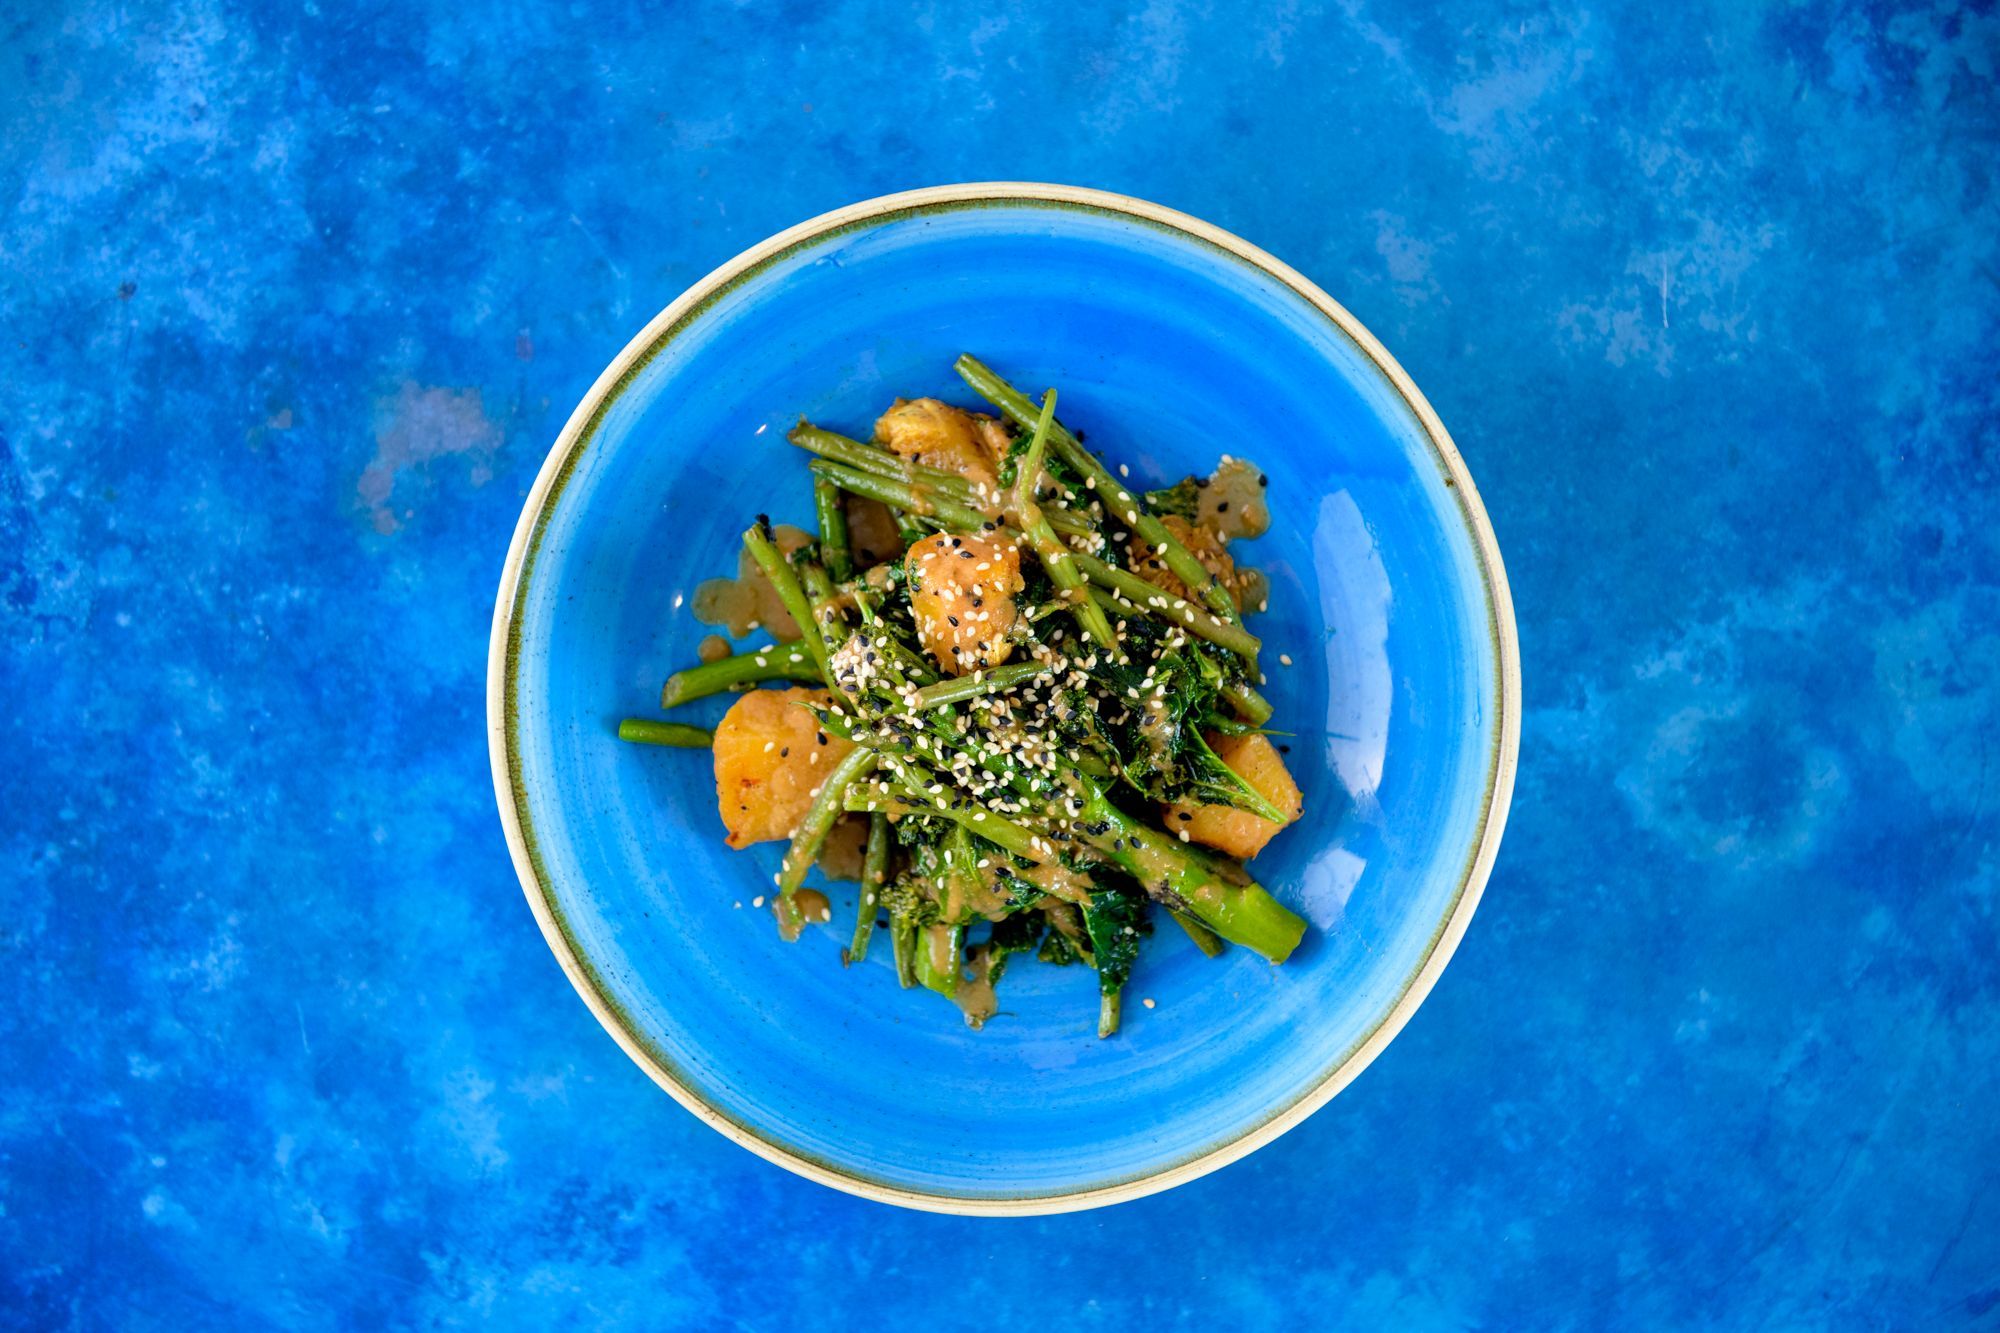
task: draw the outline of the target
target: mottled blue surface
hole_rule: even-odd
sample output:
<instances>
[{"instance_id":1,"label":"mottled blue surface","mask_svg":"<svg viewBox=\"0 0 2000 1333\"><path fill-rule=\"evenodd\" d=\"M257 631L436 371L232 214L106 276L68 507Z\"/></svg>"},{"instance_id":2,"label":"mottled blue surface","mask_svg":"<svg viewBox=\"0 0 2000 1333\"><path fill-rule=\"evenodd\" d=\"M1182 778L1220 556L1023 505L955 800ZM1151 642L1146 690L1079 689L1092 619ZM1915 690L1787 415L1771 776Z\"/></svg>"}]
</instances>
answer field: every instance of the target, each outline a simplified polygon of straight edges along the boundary
<instances>
[{"instance_id":1,"label":"mottled blue surface","mask_svg":"<svg viewBox=\"0 0 2000 1333\"><path fill-rule=\"evenodd\" d=\"M1993 1327L2000 1314L2000 929L1992 800L2000 695L2000 105L1991 7L1348 5L784 7L230 5L15 7L0 40L0 433L0 853L0 1319L23 1326L811 1326L858 1314L882 1328L1058 1317L1084 1327L1382 1326ZM1455 431L1500 531L1519 609L1528 711L1510 836L1465 947L1409 1030L1345 1096L1274 1147L1186 1189L1103 1213L999 1224L892 1212L792 1179L696 1124L618 1053L562 979L522 905L491 808L481 711L489 599L520 497L568 408L629 334L686 283L751 241L825 207L918 183L998 177L1065 179L1153 197L1242 232L1316 277L1389 343Z\"/></svg>"}]
</instances>

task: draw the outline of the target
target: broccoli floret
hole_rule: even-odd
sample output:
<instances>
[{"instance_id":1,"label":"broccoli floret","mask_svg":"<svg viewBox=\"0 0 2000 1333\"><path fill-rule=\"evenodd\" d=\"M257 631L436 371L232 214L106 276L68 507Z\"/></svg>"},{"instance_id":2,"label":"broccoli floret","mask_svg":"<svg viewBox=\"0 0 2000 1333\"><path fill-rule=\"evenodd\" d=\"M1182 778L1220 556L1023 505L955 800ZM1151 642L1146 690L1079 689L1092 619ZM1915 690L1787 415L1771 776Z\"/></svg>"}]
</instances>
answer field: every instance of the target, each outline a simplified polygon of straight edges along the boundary
<instances>
[{"instance_id":1,"label":"broccoli floret","mask_svg":"<svg viewBox=\"0 0 2000 1333\"><path fill-rule=\"evenodd\" d=\"M1198 514L1200 484L1195 477L1189 476L1170 487L1147 492L1144 497L1148 508L1156 514L1173 514L1192 521Z\"/></svg>"}]
</instances>

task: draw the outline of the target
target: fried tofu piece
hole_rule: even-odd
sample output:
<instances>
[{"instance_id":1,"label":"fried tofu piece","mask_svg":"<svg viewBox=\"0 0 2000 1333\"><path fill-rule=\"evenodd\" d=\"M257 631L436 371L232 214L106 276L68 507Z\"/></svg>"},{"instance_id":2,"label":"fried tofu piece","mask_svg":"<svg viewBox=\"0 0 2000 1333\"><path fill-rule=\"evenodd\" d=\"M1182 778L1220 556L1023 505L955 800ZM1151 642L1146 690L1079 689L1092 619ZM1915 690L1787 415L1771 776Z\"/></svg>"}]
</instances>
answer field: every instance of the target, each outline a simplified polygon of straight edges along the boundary
<instances>
[{"instance_id":1,"label":"fried tofu piece","mask_svg":"<svg viewBox=\"0 0 2000 1333\"><path fill-rule=\"evenodd\" d=\"M808 704L825 705L831 698L825 690L795 687L780 690L753 690L737 699L714 730L712 751L719 809L729 846L738 850L758 841L788 840L812 804L814 790L853 746L845 739L822 732Z\"/></svg>"},{"instance_id":2,"label":"fried tofu piece","mask_svg":"<svg viewBox=\"0 0 2000 1333\"><path fill-rule=\"evenodd\" d=\"M1208 732L1206 739L1216 755L1254 790L1288 816L1283 824L1228 805L1190 805L1178 803L1168 808L1164 822L1169 832L1186 832L1190 840L1212 847L1244 861L1253 858L1274 836L1301 816L1302 796L1274 744L1265 735L1253 734L1234 736Z\"/></svg>"},{"instance_id":3,"label":"fried tofu piece","mask_svg":"<svg viewBox=\"0 0 2000 1333\"><path fill-rule=\"evenodd\" d=\"M1007 446L1008 435L995 419L980 417L931 398L897 401L875 423L874 437L897 455L984 485L995 485L998 464Z\"/></svg>"},{"instance_id":4,"label":"fried tofu piece","mask_svg":"<svg viewBox=\"0 0 2000 1333\"><path fill-rule=\"evenodd\" d=\"M1012 633L1019 615L1015 595L1023 589L1018 548L1011 542L982 537L936 534L912 544L904 558L913 612L923 646L946 672L957 676L1003 664L1013 652Z\"/></svg>"}]
</instances>

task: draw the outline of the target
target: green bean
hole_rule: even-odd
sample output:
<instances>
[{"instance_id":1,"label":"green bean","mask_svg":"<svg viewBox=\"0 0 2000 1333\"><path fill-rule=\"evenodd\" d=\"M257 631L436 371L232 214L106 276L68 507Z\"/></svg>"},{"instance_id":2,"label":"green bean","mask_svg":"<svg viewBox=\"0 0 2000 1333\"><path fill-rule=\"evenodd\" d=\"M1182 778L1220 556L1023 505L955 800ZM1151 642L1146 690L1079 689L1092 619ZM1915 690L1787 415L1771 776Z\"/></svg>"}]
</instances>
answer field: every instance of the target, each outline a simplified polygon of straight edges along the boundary
<instances>
[{"instance_id":1,"label":"green bean","mask_svg":"<svg viewBox=\"0 0 2000 1333\"><path fill-rule=\"evenodd\" d=\"M1046 663L1028 662L988 669L920 689L916 692L914 704L919 710L962 702L985 694L1003 691L1023 682L1048 673L1052 669Z\"/></svg>"},{"instance_id":2,"label":"green bean","mask_svg":"<svg viewBox=\"0 0 2000 1333\"><path fill-rule=\"evenodd\" d=\"M619 723L617 731L618 738L623 741L681 748L709 748L712 744L712 733L702 728L678 723L638 718L626 718Z\"/></svg>"},{"instance_id":3,"label":"green bean","mask_svg":"<svg viewBox=\"0 0 2000 1333\"><path fill-rule=\"evenodd\" d=\"M1100 992L1100 1007L1097 1031L1097 1035L1101 1040L1116 1035L1119 1029L1122 1015L1122 991Z\"/></svg>"},{"instance_id":4,"label":"green bean","mask_svg":"<svg viewBox=\"0 0 2000 1333\"><path fill-rule=\"evenodd\" d=\"M838 488L822 478L814 478L814 493L820 536L821 557L830 578L835 582L843 582L852 576L852 550L843 498Z\"/></svg>"},{"instance_id":5,"label":"green bean","mask_svg":"<svg viewBox=\"0 0 2000 1333\"><path fill-rule=\"evenodd\" d=\"M660 704L664 710L721 692L734 686L772 680L790 680L822 684L824 679L818 666L799 643L771 645L673 673L663 685Z\"/></svg>"},{"instance_id":6,"label":"green bean","mask_svg":"<svg viewBox=\"0 0 2000 1333\"><path fill-rule=\"evenodd\" d=\"M830 572L823 564L807 561L798 567L801 584L812 606L813 614L830 651L846 641L852 630L841 613L838 601L840 595L832 580Z\"/></svg>"},{"instance_id":7,"label":"green bean","mask_svg":"<svg viewBox=\"0 0 2000 1333\"><path fill-rule=\"evenodd\" d=\"M1089 581L1119 593L1134 603L1134 610L1181 626L1196 636L1229 649L1254 665L1262 641L1237 624L1228 623L1131 573L1084 554L1071 553L1076 566Z\"/></svg>"},{"instance_id":8,"label":"green bean","mask_svg":"<svg viewBox=\"0 0 2000 1333\"><path fill-rule=\"evenodd\" d=\"M817 858L834 823L842 811L846 789L859 776L872 768L878 758L874 752L857 746L831 769L815 794L812 804L793 834L791 845L784 858L778 880L780 925L789 938L795 938L803 922L794 902L794 895L803 882L807 871Z\"/></svg>"},{"instance_id":9,"label":"green bean","mask_svg":"<svg viewBox=\"0 0 2000 1333\"><path fill-rule=\"evenodd\" d=\"M744 546L771 584L800 631L800 642L818 670L820 677L831 683L826 646L816 617L794 570L772 542L768 520L760 515L758 521L743 533Z\"/></svg>"},{"instance_id":10,"label":"green bean","mask_svg":"<svg viewBox=\"0 0 2000 1333\"><path fill-rule=\"evenodd\" d=\"M917 986L916 968L917 928L913 920L892 917L890 931L892 952L896 974L902 988L908 989Z\"/></svg>"},{"instance_id":11,"label":"green bean","mask_svg":"<svg viewBox=\"0 0 2000 1333\"><path fill-rule=\"evenodd\" d=\"M975 806L939 808L935 800L908 784L896 782L854 785L845 793L844 806L850 812L903 816L920 815L945 819L964 827L967 831L1017 855L1042 863L1055 859L1055 846L1044 834L993 811Z\"/></svg>"},{"instance_id":12,"label":"green bean","mask_svg":"<svg viewBox=\"0 0 2000 1333\"><path fill-rule=\"evenodd\" d=\"M861 878L857 893L857 919L851 942L843 954L843 962L848 965L864 961L875 928L881 891L886 874L889 849L889 827L886 815L877 813L869 816L869 832L864 854Z\"/></svg>"},{"instance_id":13,"label":"green bean","mask_svg":"<svg viewBox=\"0 0 2000 1333\"><path fill-rule=\"evenodd\" d=\"M891 506L925 518L933 518L962 532L980 532L989 520L980 512L947 496L926 493L911 483L878 475L822 459L813 461L809 467L814 476L826 478L845 491L879 500Z\"/></svg>"},{"instance_id":14,"label":"green bean","mask_svg":"<svg viewBox=\"0 0 2000 1333\"><path fill-rule=\"evenodd\" d=\"M892 481L905 483L918 493L933 492L967 508L983 511L999 496L997 488L985 488L964 477L890 454L884 450L815 426L802 424L789 435L792 442L823 459ZM1065 536L1084 535L1097 531L1092 519L1080 510L1057 508L1048 514L1054 529Z\"/></svg>"},{"instance_id":15,"label":"green bean","mask_svg":"<svg viewBox=\"0 0 2000 1333\"><path fill-rule=\"evenodd\" d=\"M1030 445L1019 464L1020 473L1013 498L1013 509L1025 538L1034 549L1047 574L1060 590L1072 594L1069 609L1086 635L1113 654L1119 655L1118 641L1102 609L1086 598L1075 596L1084 588L1085 578L1075 563L1075 553L1055 535L1034 496L1035 483L1048 441L1056 397L1054 389L1046 392Z\"/></svg>"}]
</instances>

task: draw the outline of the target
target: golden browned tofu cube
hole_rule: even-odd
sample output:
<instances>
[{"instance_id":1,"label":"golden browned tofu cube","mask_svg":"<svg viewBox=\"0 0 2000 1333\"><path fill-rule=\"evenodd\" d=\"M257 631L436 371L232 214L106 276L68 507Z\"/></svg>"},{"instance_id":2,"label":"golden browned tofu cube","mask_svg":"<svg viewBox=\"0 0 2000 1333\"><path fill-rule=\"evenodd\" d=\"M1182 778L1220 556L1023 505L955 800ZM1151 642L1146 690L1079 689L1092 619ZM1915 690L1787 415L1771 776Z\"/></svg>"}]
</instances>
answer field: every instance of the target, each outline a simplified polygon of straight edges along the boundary
<instances>
[{"instance_id":1,"label":"golden browned tofu cube","mask_svg":"<svg viewBox=\"0 0 2000 1333\"><path fill-rule=\"evenodd\" d=\"M980 418L932 398L912 400L899 400L875 422L875 438L899 456L987 485L995 484L997 462L1008 436L991 418Z\"/></svg>"},{"instance_id":2,"label":"golden browned tofu cube","mask_svg":"<svg viewBox=\"0 0 2000 1333\"><path fill-rule=\"evenodd\" d=\"M1287 816L1285 823L1273 822L1258 815L1226 805L1172 805L1166 812L1164 824L1170 833L1186 832L1188 838L1243 860L1252 859L1277 833L1300 817L1303 798L1274 744L1266 736L1254 734L1237 736L1209 733L1206 738L1217 756L1246 783Z\"/></svg>"},{"instance_id":3,"label":"golden browned tofu cube","mask_svg":"<svg viewBox=\"0 0 2000 1333\"><path fill-rule=\"evenodd\" d=\"M825 690L794 687L780 690L753 690L737 699L714 730L712 748L719 812L727 830L727 845L739 849L757 842L788 839L811 805L815 791L830 770L851 748L850 741L822 732L807 704L826 705L830 697Z\"/></svg>"},{"instance_id":4,"label":"golden browned tofu cube","mask_svg":"<svg viewBox=\"0 0 2000 1333\"><path fill-rule=\"evenodd\" d=\"M924 647L946 672L957 676L1003 664L1012 653L1011 636L1019 613L1013 596L1023 588L1018 548L1011 542L975 536L937 534L912 544L905 557L915 622Z\"/></svg>"}]
</instances>

